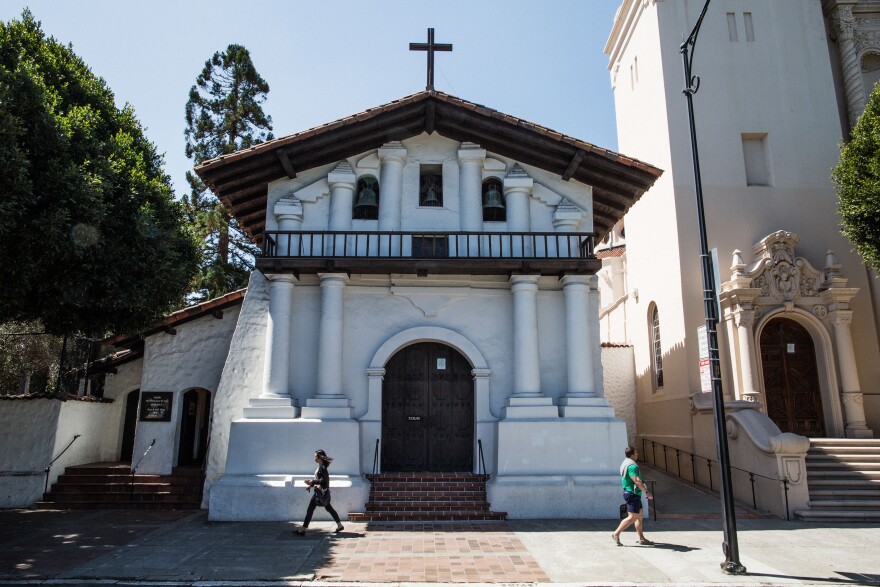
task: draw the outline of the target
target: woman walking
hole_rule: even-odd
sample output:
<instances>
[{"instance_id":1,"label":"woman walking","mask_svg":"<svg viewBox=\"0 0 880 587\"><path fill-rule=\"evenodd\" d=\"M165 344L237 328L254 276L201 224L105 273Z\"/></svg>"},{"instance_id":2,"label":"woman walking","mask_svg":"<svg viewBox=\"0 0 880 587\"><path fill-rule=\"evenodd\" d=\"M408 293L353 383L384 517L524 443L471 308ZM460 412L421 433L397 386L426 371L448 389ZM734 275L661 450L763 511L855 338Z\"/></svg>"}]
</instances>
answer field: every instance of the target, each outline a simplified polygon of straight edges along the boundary
<instances>
[{"instance_id":1,"label":"woman walking","mask_svg":"<svg viewBox=\"0 0 880 587\"><path fill-rule=\"evenodd\" d=\"M331 496L329 486L329 474L327 469L333 459L326 454L324 450L320 449L315 452L314 459L318 466L312 479L306 481L307 491L311 491L314 487L314 492L309 503L305 519L301 528L295 532L299 535L304 535L309 525L314 512L317 506L322 506L328 511L337 525L335 532L341 532L344 528L337 513L331 504Z\"/></svg>"}]
</instances>

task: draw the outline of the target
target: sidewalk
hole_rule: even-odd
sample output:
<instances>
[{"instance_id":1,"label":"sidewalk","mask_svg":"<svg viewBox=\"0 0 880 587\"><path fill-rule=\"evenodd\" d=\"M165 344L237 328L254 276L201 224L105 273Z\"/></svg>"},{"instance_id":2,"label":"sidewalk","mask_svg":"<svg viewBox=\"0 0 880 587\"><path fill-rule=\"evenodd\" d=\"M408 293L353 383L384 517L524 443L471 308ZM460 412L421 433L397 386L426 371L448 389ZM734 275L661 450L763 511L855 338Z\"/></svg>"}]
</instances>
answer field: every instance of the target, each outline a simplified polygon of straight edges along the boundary
<instances>
[{"instance_id":1,"label":"sidewalk","mask_svg":"<svg viewBox=\"0 0 880 587\"><path fill-rule=\"evenodd\" d=\"M657 543L654 547L635 546L635 533L628 529L622 536L625 547L616 547L610 537L617 520L515 520L500 524L383 526L347 523L344 533L331 534L332 522L317 522L308 535L299 538L291 532L299 525L292 522L208 522L205 512L131 512L127 511L69 512L17 510L0 512L0 584L167 584L186 585L235 584L468 583L565 583L583 585L675 585L686 584L727 585L880 585L880 525L789 522L738 509L740 558L750 574L736 577L722 574L720 504L714 496L646 467L646 475L657 480L658 520L646 522L646 535Z\"/></svg>"}]
</instances>

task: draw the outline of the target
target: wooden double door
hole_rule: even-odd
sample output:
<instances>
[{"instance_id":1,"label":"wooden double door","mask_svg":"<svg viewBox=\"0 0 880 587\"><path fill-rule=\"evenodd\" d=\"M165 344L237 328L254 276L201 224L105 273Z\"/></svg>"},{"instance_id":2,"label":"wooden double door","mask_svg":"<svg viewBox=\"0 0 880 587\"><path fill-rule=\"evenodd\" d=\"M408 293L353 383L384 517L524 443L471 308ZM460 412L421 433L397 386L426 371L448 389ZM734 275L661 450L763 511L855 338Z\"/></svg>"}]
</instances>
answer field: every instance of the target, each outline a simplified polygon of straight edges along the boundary
<instances>
[{"instance_id":1,"label":"wooden double door","mask_svg":"<svg viewBox=\"0 0 880 587\"><path fill-rule=\"evenodd\" d=\"M400 350L387 364L383 385L382 408L382 471L472 471L474 443L474 387L471 365L458 351L441 343L417 343Z\"/></svg>"},{"instance_id":2,"label":"wooden double door","mask_svg":"<svg viewBox=\"0 0 880 587\"><path fill-rule=\"evenodd\" d=\"M790 432L810 437L824 437L826 432L814 344L809 332L795 321L784 318L777 318L770 321L762 332L760 341L764 386L768 415L783 432Z\"/></svg>"}]
</instances>

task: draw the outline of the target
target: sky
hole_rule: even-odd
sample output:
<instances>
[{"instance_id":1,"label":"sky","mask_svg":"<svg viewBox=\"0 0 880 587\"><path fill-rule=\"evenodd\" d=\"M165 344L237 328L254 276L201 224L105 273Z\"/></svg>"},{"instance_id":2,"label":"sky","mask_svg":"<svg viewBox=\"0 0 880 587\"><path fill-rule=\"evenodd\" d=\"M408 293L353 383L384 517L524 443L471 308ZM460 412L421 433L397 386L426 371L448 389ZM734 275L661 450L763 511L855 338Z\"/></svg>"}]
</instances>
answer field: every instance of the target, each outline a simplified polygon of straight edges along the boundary
<instances>
[{"instance_id":1,"label":"sky","mask_svg":"<svg viewBox=\"0 0 880 587\"><path fill-rule=\"evenodd\" d=\"M545 126L605 148L617 150L613 97L604 49L619 0L287 0L175 0L130 1L126 0L4 0L0 5L0 18L7 22L29 7L46 34L68 44L111 87L119 106L130 102L153 143L165 157L165 167L179 196L186 192L185 172L194 166L184 153L184 108L190 88L209 57L233 43L246 46L256 67L271 88L263 110L272 117L275 137L296 133L423 90L426 83L426 53L408 51L409 42L427 42L427 28L434 27L436 43L453 43L453 52L435 54L435 89Z\"/></svg>"}]
</instances>

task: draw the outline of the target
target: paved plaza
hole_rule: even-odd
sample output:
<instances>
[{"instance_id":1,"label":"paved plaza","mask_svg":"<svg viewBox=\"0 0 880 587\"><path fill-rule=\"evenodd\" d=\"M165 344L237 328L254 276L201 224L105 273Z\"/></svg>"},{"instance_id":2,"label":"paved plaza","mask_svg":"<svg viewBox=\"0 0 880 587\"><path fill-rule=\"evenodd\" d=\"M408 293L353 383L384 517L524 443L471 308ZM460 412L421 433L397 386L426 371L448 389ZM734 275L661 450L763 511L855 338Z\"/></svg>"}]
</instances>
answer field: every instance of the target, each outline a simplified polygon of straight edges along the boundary
<instances>
[{"instance_id":1,"label":"paved plaza","mask_svg":"<svg viewBox=\"0 0 880 587\"><path fill-rule=\"evenodd\" d=\"M393 583L575 584L580 585L880 585L880 525L789 522L743 509L738 510L740 556L749 574L735 577L722 574L720 505L713 495L646 468L649 476L657 479L657 521L648 520L645 534L657 543L653 547L635 545L635 533L629 529L621 536L625 547L617 547L610 537L617 520L522 520L485 524L371 525L347 523L344 533L332 534L333 523L317 522L305 537L294 536L295 522L208 522L206 512L58 511L17 510L0 512L0 584L91 585L235 585Z\"/></svg>"}]
</instances>

